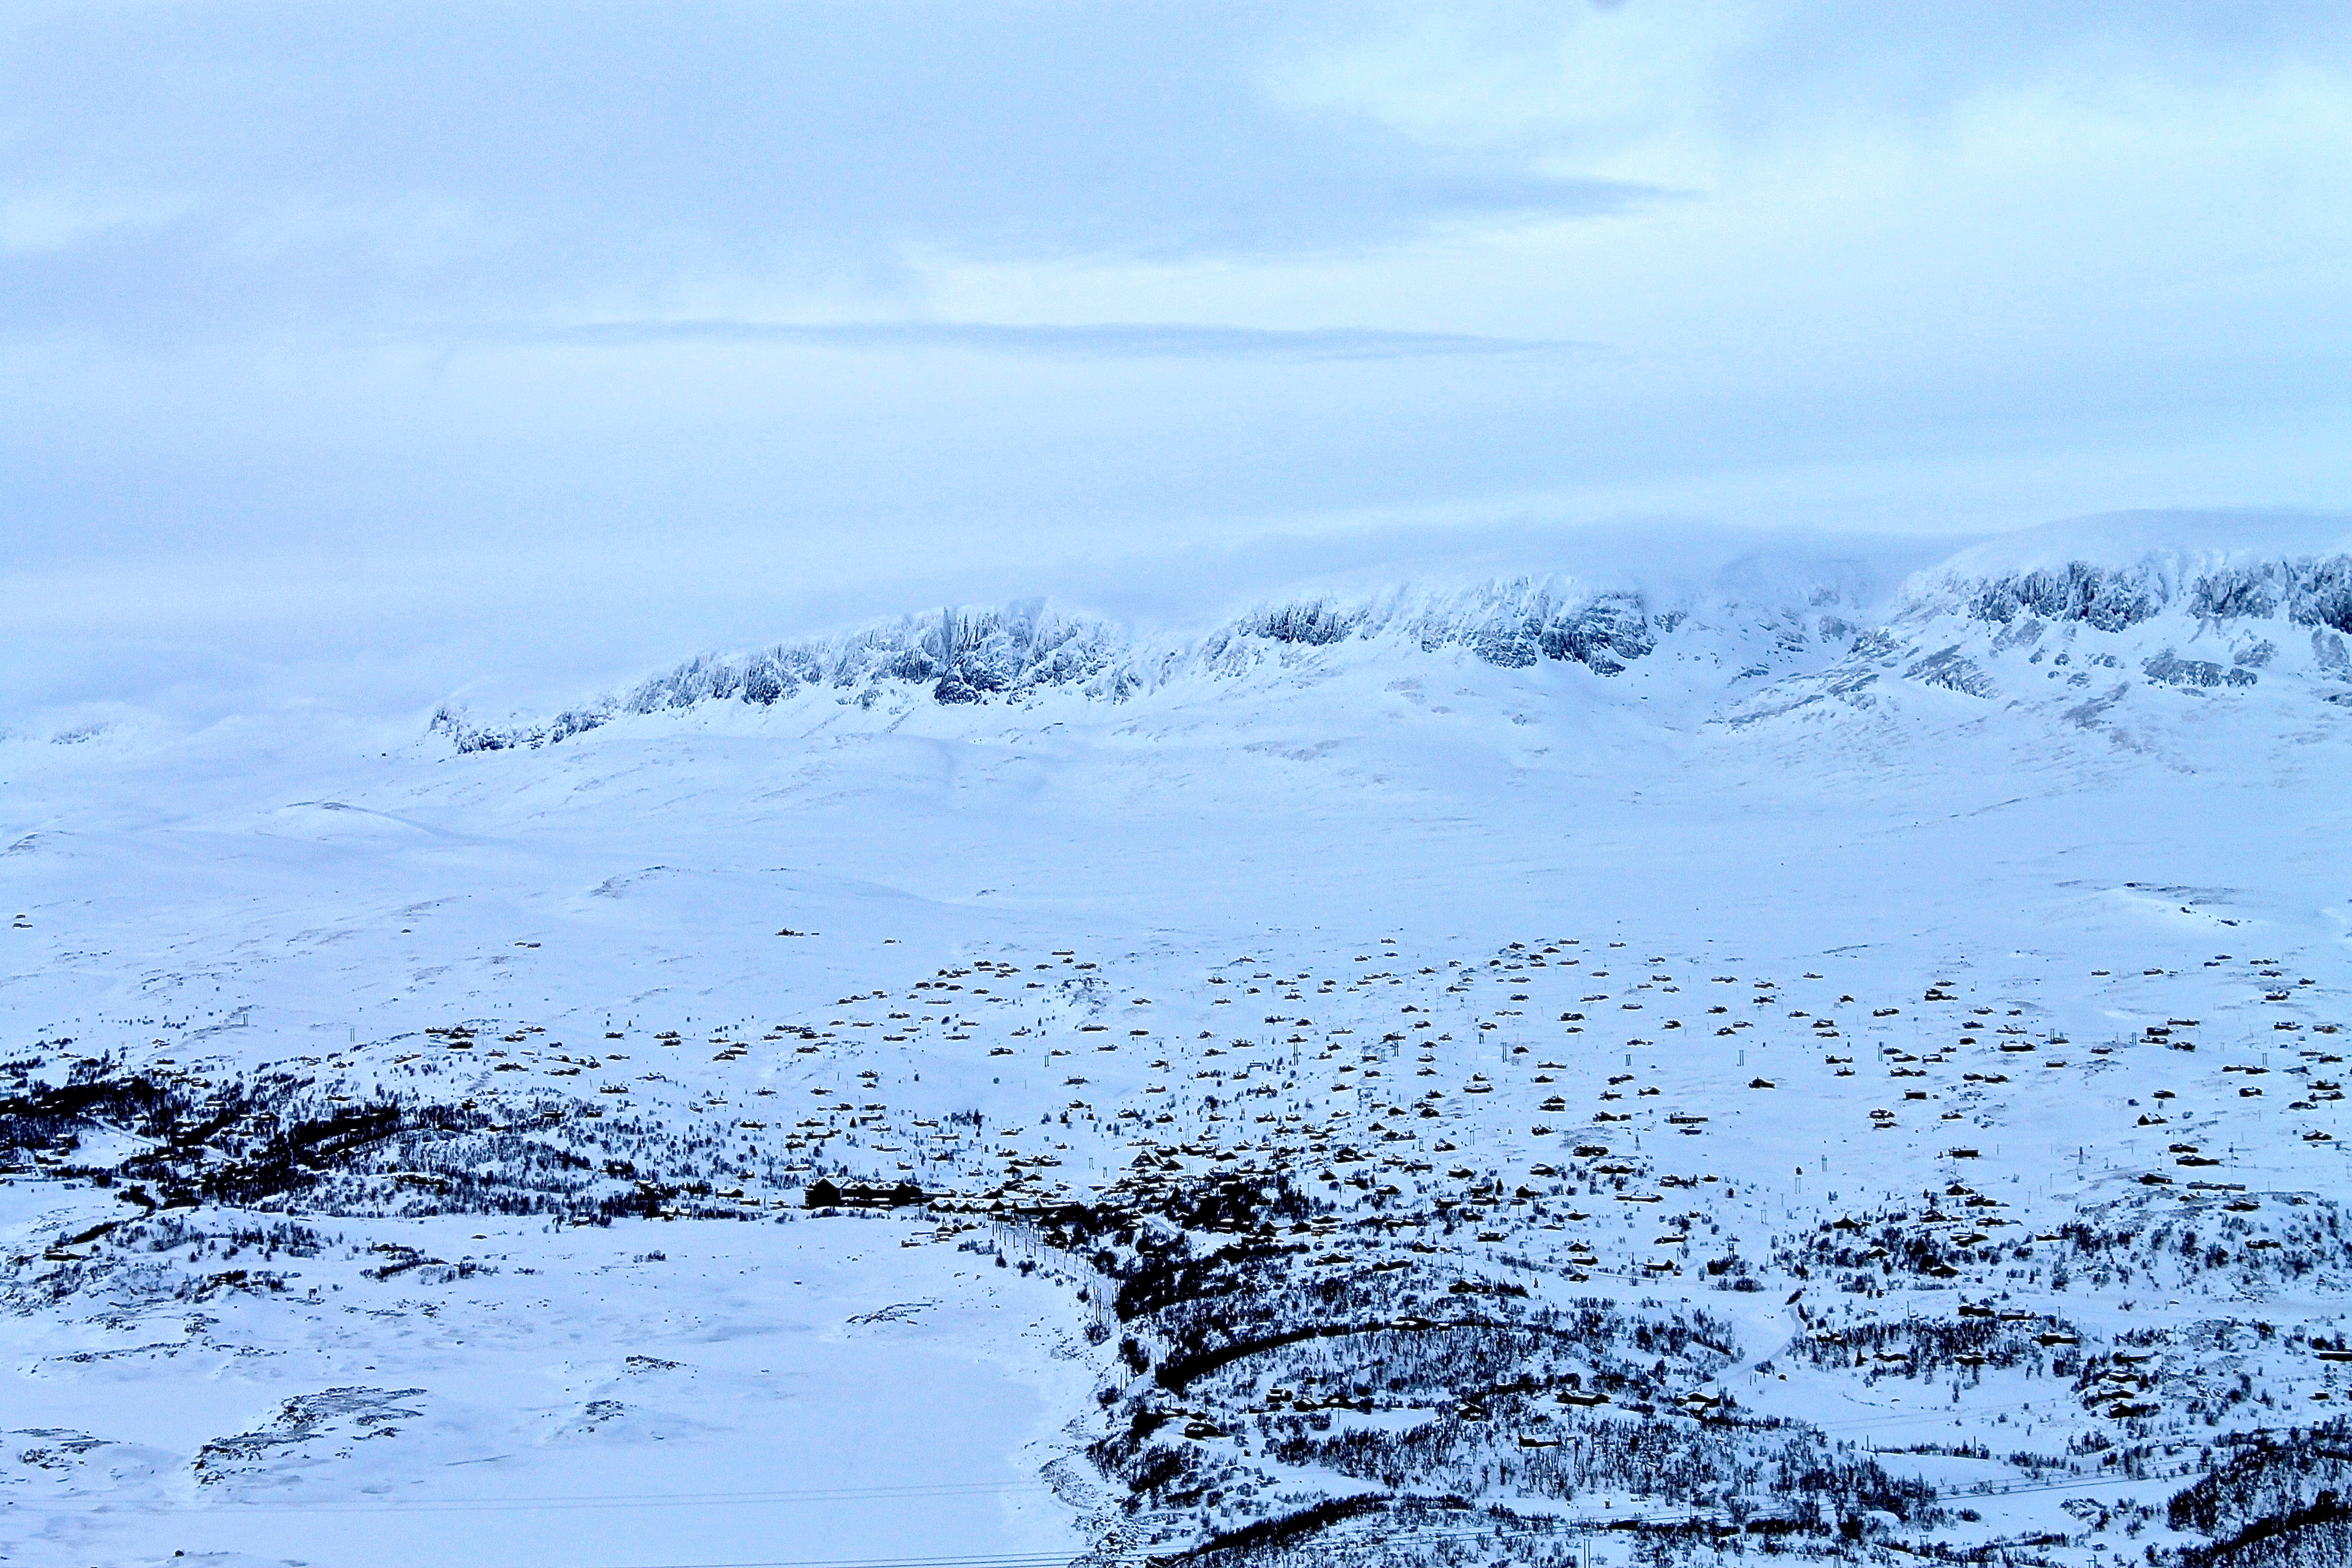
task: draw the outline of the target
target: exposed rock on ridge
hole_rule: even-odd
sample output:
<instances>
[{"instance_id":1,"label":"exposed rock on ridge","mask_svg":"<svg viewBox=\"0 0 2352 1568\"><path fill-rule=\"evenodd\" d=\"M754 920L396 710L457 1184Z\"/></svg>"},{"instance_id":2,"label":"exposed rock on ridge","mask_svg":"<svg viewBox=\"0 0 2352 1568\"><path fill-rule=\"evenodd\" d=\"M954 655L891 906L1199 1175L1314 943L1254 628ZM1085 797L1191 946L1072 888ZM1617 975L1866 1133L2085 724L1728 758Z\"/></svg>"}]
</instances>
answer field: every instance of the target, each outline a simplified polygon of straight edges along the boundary
<instances>
[{"instance_id":1,"label":"exposed rock on ridge","mask_svg":"<svg viewBox=\"0 0 2352 1568\"><path fill-rule=\"evenodd\" d=\"M816 689L859 707L920 695L945 705L1025 700L1055 692L1116 703L1182 678L1236 679L1265 668L1315 667L1344 644L1384 642L1426 654L1455 649L1507 669L1558 661L1613 677L1671 646L1702 668L1731 667L1718 719L1741 726L1830 700L1871 707L1889 679L1981 701L2085 689L2095 668L2137 672L2147 683L2196 695L2252 689L2264 670L2307 679L2326 700L2352 702L2352 553L2154 549L2120 552L2110 545L2075 559L2000 562L1981 546L1916 577L1878 614L1819 586L1787 604L1589 584L1559 576L1516 576L1449 591L1409 586L1355 600L1328 595L1269 602L1194 640L1139 644L1113 624L1026 599L993 608L953 608L732 656L700 656L616 695L541 720L483 725L446 706L431 723L462 752L555 743L620 718L726 701L769 707ZM2026 689L1996 677L1996 665L2044 666ZM2280 621L2310 636L2277 640ZM2221 657L2195 658L2201 642Z\"/></svg>"}]
</instances>

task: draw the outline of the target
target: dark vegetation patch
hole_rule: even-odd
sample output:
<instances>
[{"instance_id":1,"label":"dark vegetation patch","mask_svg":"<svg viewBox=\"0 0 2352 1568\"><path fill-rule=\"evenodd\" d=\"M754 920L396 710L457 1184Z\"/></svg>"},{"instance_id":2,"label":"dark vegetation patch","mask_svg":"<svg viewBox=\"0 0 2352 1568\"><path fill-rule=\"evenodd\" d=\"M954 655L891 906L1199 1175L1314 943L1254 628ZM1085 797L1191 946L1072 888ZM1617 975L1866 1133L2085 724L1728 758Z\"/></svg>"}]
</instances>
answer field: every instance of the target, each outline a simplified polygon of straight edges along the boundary
<instances>
[{"instance_id":1,"label":"dark vegetation patch","mask_svg":"<svg viewBox=\"0 0 2352 1568\"><path fill-rule=\"evenodd\" d=\"M681 1131L631 1117L583 1115L574 1102L556 1096L494 1114L472 1102L382 1091L350 1100L314 1075L277 1070L216 1079L134 1071L109 1058L76 1061L64 1085L42 1085L19 1063L15 1089L0 1100L0 1168L109 1188L144 1213L215 1206L275 1210L295 1205L316 1214L425 1215L458 1213L535 1215L598 1225L630 1216L740 1217L734 1205L714 1202L716 1180L775 1173L748 1163L721 1129ZM89 1144L99 1134L125 1134L142 1147L118 1161L93 1160Z\"/></svg>"}]
</instances>

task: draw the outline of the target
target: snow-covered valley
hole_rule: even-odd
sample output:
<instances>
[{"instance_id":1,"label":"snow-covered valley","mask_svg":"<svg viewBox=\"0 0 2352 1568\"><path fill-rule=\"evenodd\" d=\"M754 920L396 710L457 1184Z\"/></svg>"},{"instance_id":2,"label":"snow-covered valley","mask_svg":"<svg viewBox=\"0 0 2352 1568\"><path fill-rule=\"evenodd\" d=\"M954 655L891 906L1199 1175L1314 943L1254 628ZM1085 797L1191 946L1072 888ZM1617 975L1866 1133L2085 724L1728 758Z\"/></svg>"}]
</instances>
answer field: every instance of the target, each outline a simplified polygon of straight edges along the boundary
<instances>
[{"instance_id":1,"label":"snow-covered valley","mask_svg":"<svg viewBox=\"0 0 2352 1568\"><path fill-rule=\"evenodd\" d=\"M311 708L183 728L133 715L0 738L1 1218L11 1392L0 1408L0 1561L445 1563L1525 1562L1911 1555L2080 1564L2178 1551L2185 1563L2340 1561L2351 1270L2343 1091L2352 908L2352 553L2339 528L2147 523L1999 540L1895 585L1787 567L1675 585L1534 578L1280 599L1202 634L1157 641L1036 605L940 614L689 665L546 718L441 714L389 730Z\"/></svg>"}]
</instances>

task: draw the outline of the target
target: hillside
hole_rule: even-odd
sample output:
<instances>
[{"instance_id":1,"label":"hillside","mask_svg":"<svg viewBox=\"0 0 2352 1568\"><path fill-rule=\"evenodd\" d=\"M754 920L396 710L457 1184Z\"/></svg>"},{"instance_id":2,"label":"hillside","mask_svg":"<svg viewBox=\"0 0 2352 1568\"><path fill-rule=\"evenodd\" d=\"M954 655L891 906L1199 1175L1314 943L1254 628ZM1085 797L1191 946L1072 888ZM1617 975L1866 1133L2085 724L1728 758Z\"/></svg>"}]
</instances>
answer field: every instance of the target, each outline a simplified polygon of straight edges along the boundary
<instances>
[{"instance_id":1,"label":"hillside","mask_svg":"<svg viewBox=\"0 0 2352 1568\"><path fill-rule=\"evenodd\" d=\"M2116 518L1996 540L1906 577L1756 559L1727 572L1529 574L1277 595L1215 626L1148 635L1043 603L942 611L687 663L546 716L438 712L395 734L309 712L0 741L0 865L8 879L0 1209L16 1371L0 1548L21 1562L1610 1562L1981 1553L1975 1561L2323 1561L2343 1528L2305 1439L2350 1401L2343 1098L2352 745L2352 540L2335 523Z\"/></svg>"}]
</instances>

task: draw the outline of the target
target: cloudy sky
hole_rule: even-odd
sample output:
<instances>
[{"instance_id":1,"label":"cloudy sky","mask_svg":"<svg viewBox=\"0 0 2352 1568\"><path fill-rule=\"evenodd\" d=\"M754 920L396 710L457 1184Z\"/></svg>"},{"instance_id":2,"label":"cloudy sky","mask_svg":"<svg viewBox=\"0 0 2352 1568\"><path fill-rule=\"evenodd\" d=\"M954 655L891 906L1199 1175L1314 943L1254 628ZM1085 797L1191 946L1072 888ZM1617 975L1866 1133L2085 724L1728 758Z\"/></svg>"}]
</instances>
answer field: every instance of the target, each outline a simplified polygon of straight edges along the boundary
<instances>
[{"instance_id":1,"label":"cloudy sky","mask_svg":"<svg viewBox=\"0 0 2352 1568\"><path fill-rule=\"evenodd\" d=\"M488 663L557 687L913 605L1049 591L1138 616L1193 614L1315 570L1546 550L1591 525L1961 535L2121 508L2352 505L2352 16L2340 2L1672 0L1479 5L828 3L318 5L17 1L0 16L0 581L17 647L0 700L49 703L303 667L366 664L391 702L423 701Z\"/></svg>"}]
</instances>

